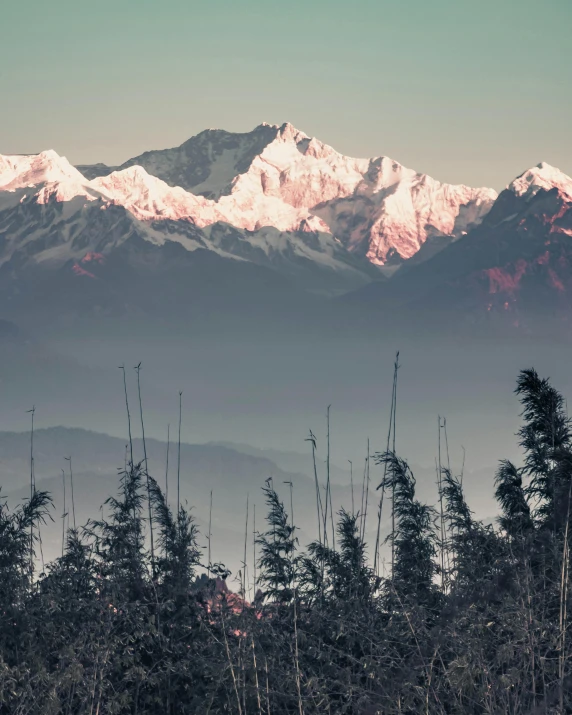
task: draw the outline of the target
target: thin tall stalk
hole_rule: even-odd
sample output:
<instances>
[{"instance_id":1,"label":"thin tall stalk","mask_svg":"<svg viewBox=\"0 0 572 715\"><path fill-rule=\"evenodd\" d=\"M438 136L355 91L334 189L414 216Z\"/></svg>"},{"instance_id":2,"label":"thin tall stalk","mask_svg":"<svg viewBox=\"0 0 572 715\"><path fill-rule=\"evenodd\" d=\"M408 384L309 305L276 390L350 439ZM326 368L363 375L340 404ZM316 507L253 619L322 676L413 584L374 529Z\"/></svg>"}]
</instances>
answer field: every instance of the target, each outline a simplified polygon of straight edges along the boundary
<instances>
[{"instance_id":1,"label":"thin tall stalk","mask_svg":"<svg viewBox=\"0 0 572 715\"><path fill-rule=\"evenodd\" d=\"M394 455L396 452L396 419L397 397L397 372L399 368L399 351L397 351L395 365L395 384L394 397L393 420L393 440L392 449ZM394 578L395 560L395 484L393 484L392 491L392 536L391 540L392 548L392 582Z\"/></svg>"},{"instance_id":2,"label":"thin tall stalk","mask_svg":"<svg viewBox=\"0 0 572 715\"><path fill-rule=\"evenodd\" d=\"M440 537L440 552L441 574L441 585L443 592L445 589L445 544L444 521L443 491L442 484L442 473L441 442L441 434L442 424L440 415L438 415L438 454L437 477L437 481L439 500Z\"/></svg>"},{"instance_id":3,"label":"thin tall stalk","mask_svg":"<svg viewBox=\"0 0 572 715\"><path fill-rule=\"evenodd\" d=\"M266 657L265 659L265 665L266 687L266 697L267 711L267 715L271 715L270 702L270 696L269 679L268 662Z\"/></svg>"},{"instance_id":4,"label":"thin tall stalk","mask_svg":"<svg viewBox=\"0 0 572 715\"><path fill-rule=\"evenodd\" d=\"M123 378L125 399L128 425L129 444L130 450L130 462L133 467L134 462L133 453L133 446L131 426L131 422L127 389L125 368L123 364L119 369L121 369L123 373Z\"/></svg>"},{"instance_id":5,"label":"thin tall stalk","mask_svg":"<svg viewBox=\"0 0 572 715\"><path fill-rule=\"evenodd\" d=\"M168 506L168 488L169 458L170 436L170 424L168 424L167 433L166 461L165 476L165 501Z\"/></svg>"},{"instance_id":6,"label":"thin tall stalk","mask_svg":"<svg viewBox=\"0 0 572 715\"><path fill-rule=\"evenodd\" d=\"M370 441L368 437L367 444L366 471L367 478L366 479L365 504L364 511L364 515L362 527L362 542L365 541L367 519L368 507L369 496L370 474Z\"/></svg>"},{"instance_id":7,"label":"thin tall stalk","mask_svg":"<svg viewBox=\"0 0 572 715\"><path fill-rule=\"evenodd\" d=\"M352 516L356 515L355 514L354 495L353 473L353 464L351 460L348 460L348 461L350 465L350 478L351 494L352 512Z\"/></svg>"},{"instance_id":8,"label":"thin tall stalk","mask_svg":"<svg viewBox=\"0 0 572 715\"><path fill-rule=\"evenodd\" d=\"M448 572L450 572L451 566L451 556L449 546L449 532L446 518L444 520L444 527L445 559ZM451 474L450 456L449 450L447 427L447 422L445 417L443 417L443 429L445 442L447 465L448 472ZM462 472L464 469L464 456L463 459ZM461 478L461 485L462 483L462 476Z\"/></svg>"},{"instance_id":9,"label":"thin tall stalk","mask_svg":"<svg viewBox=\"0 0 572 715\"><path fill-rule=\"evenodd\" d=\"M304 715L301 690L301 676L299 660L299 643L298 626L297 603L297 595L293 564L294 564L294 550L292 550L291 555L292 574L293 610L294 640L294 655L296 675L296 681L298 704L298 711L299 715ZM293 483L289 481L284 482L289 485L290 493L290 515L292 527L292 538L293 540L295 527L293 501Z\"/></svg>"},{"instance_id":10,"label":"thin tall stalk","mask_svg":"<svg viewBox=\"0 0 572 715\"><path fill-rule=\"evenodd\" d=\"M178 439L178 450L177 473L177 519L179 518L180 504L180 475L181 453L181 435L182 413L182 390L179 393L179 416Z\"/></svg>"},{"instance_id":11,"label":"thin tall stalk","mask_svg":"<svg viewBox=\"0 0 572 715\"><path fill-rule=\"evenodd\" d=\"M298 629L297 606L297 600L296 589L294 588L293 608L294 612L294 624L295 646L295 658L296 680L298 703L298 711L299 715L304 715L301 688L301 677L299 661L299 644Z\"/></svg>"},{"instance_id":12,"label":"thin tall stalk","mask_svg":"<svg viewBox=\"0 0 572 715\"><path fill-rule=\"evenodd\" d=\"M572 479L570 479L568 498L566 523L564 537L562 560L560 591L559 622L560 639L559 650L559 698L560 712L564 713L564 692L566 657L567 606L568 598L570 558L569 557L569 536L570 510L572 498Z\"/></svg>"},{"instance_id":13,"label":"thin tall stalk","mask_svg":"<svg viewBox=\"0 0 572 715\"><path fill-rule=\"evenodd\" d=\"M257 579L256 562L256 512L255 510L256 504L253 504L253 559L253 592L254 596L253 601L257 600L256 599L256 583Z\"/></svg>"},{"instance_id":14,"label":"thin tall stalk","mask_svg":"<svg viewBox=\"0 0 572 715\"><path fill-rule=\"evenodd\" d=\"M323 510L319 485L317 472L316 455L316 451L317 441L311 429L309 433L310 437L305 440L310 442L312 446L313 469L316 494L316 504L318 527L318 539L319 543L322 543L321 521L322 519Z\"/></svg>"},{"instance_id":15,"label":"thin tall stalk","mask_svg":"<svg viewBox=\"0 0 572 715\"><path fill-rule=\"evenodd\" d=\"M71 491L72 511L73 520L74 526L74 531L77 527L76 526L75 501L74 496L73 471L72 466L72 456L68 457L63 458L69 462L70 480Z\"/></svg>"},{"instance_id":16,"label":"thin tall stalk","mask_svg":"<svg viewBox=\"0 0 572 715\"><path fill-rule=\"evenodd\" d=\"M35 405L28 412L31 416L30 448L30 502L32 502L35 490L34 475L34 427ZM33 540L33 519L30 522L30 556L29 554L30 563L29 567L30 573L30 585L32 585L33 577L33 561L34 557Z\"/></svg>"},{"instance_id":17,"label":"thin tall stalk","mask_svg":"<svg viewBox=\"0 0 572 715\"><path fill-rule=\"evenodd\" d=\"M211 560L211 546L212 524L212 499L213 493L211 489L210 494L209 521L208 538L208 577L210 581L211 565L212 561Z\"/></svg>"},{"instance_id":18,"label":"thin tall stalk","mask_svg":"<svg viewBox=\"0 0 572 715\"><path fill-rule=\"evenodd\" d=\"M447 463L447 467L449 471L450 473L451 471L450 460L448 440L447 429L447 424L446 417L443 417L443 427L445 443Z\"/></svg>"},{"instance_id":19,"label":"thin tall stalk","mask_svg":"<svg viewBox=\"0 0 572 715\"><path fill-rule=\"evenodd\" d=\"M360 512L360 522L359 533L360 539L363 532L363 528L365 509L365 502L366 496L365 496L367 473L367 456L364 461L364 465L363 472L361 493Z\"/></svg>"},{"instance_id":20,"label":"thin tall stalk","mask_svg":"<svg viewBox=\"0 0 572 715\"><path fill-rule=\"evenodd\" d=\"M221 619L223 627L222 629L228 665L231 673L234 691L236 697L239 715L243 713L238 687L238 683L235 671L230 652L227 635L227 628L224 619L224 608L221 611Z\"/></svg>"},{"instance_id":21,"label":"thin tall stalk","mask_svg":"<svg viewBox=\"0 0 572 715\"><path fill-rule=\"evenodd\" d=\"M332 495L330 473L330 411L331 405L328 405L327 410L327 456L326 465L327 471L326 494L326 502L329 498L329 504L332 534L332 548L335 552L335 530L332 501ZM326 530L326 523L324 529L324 534Z\"/></svg>"},{"instance_id":22,"label":"thin tall stalk","mask_svg":"<svg viewBox=\"0 0 572 715\"><path fill-rule=\"evenodd\" d=\"M137 375L138 396L139 404L143 446L145 467L147 495L150 538L150 550L151 566L153 577L156 578L156 573L154 551L154 543L153 516L149 473L144 424L144 419L142 403L140 377L141 361L135 368Z\"/></svg>"},{"instance_id":23,"label":"thin tall stalk","mask_svg":"<svg viewBox=\"0 0 572 715\"><path fill-rule=\"evenodd\" d=\"M65 529L66 507L66 492L65 473L64 469L62 469L63 495L63 501L62 524L62 559L64 555L65 545Z\"/></svg>"},{"instance_id":24,"label":"thin tall stalk","mask_svg":"<svg viewBox=\"0 0 572 715\"><path fill-rule=\"evenodd\" d=\"M255 649L254 638L255 637L251 636L251 642L253 661L255 681L256 694L257 698L257 709L258 715L262 715L262 708L259 683L257 663L256 654Z\"/></svg>"},{"instance_id":25,"label":"thin tall stalk","mask_svg":"<svg viewBox=\"0 0 572 715\"><path fill-rule=\"evenodd\" d=\"M285 481L284 483L288 485L289 485L290 495L290 507L291 505L290 514L292 526L292 534L294 534L295 526L294 516L293 499L293 483L290 481Z\"/></svg>"},{"instance_id":26,"label":"thin tall stalk","mask_svg":"<svg viewBox=\"0 0 572 715\"><path fill-rule=\"evenodd\" d=\"M243 600L243 609L244 607L244 602L246 599L246 594L247 578L246 574L247 570L247 546L248 532L249 510L249 495L247 492L246 507L246 517L245 526L244 547L243 570L242 588Z\"/></svg>"},{"instance_id":27,"label":"thin tall stalk","mask_svg":"<svg viewBox=\"0 0 572 715\"><path fill-rule=\"evenodd\" d=\"M385 486L387 475L387 462L384 462L384 469L383 478L381 484L381 492L378 510L377 526L375 547L374 560L374 573L378 576L379 570L379 551L381 527L381 523L385 493ZM399 354L398 350L394 364L394 368L391 403L388 430L387 436L386 453L389 452L391 437L395 425L394 417L396 405L397 373L399 366L398 362ZM392 530L394 527L394 519L392 514ZM394 438L394 453L395 451L395 436ZM393 549L392 551L392 565L393 563Z\"/></svg>"}]
</instances>

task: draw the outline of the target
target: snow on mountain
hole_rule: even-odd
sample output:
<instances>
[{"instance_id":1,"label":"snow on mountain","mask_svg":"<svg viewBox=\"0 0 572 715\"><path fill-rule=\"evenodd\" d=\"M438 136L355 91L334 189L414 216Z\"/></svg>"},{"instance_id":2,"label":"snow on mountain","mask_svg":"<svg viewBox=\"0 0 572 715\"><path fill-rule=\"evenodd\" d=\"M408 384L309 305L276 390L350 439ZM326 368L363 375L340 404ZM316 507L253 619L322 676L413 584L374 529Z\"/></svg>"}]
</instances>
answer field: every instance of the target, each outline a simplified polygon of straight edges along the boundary
<instances>
[{"instance_id":1,"label":"snow on mountain","mask_svg":"<svg viewBox=\"0 0 572 715\"><path fill-rule=\"evenodd\" d=\"M518 196L525 196L530 197L536 195L541 189L548 190L555 188L572 199L572 178L571 178L558 169L544 162L524 172L511 183L507 188Z\"/></svg>"},{"instance_id":2,"label":"snow on mountain","mask_svg":"<svg viewBox=\"0 0 572 715\"><path fill-rule=\"evenodd\" d=\"M180 186L185 189L209 198L218 199L222 193L228 192L234 178L239 174L247 170L254 158L260 154L268 144L276 138L278 128L267 124L262 124L250 132L241 134L214 129L206 130L193 137L178 147L172 149L149 151L126 162L119 168L123 169L135 165L142 166L151 174L160 178L172 186ZM93 167L86 167L89 171Z\"/></svg>"},{"instance_id":3,"label":"snow on mountain","mask_svg":"<svg viewBox=\"0 0 572 715\"><path fill-rule=\"evenodd\" d=\"M360 159L348 157L286 123L281 126L263 124L244 134L207 129L177 148L147 152L114 170L101 166L83 167L89 179L51 150L32 156L0 156L0 237L4 239L0 263L19 255L19 260L56 261L81 257L81 250L106 253L134 234L157 245L174 240L189 250L204 248L225 256L270 266L290 276L310 275L313 269L340 274L340 286L358 285L378 276L377 267L395 265L418 254L421 262L482 223L495 203L496 214L503 214L492 189L445 184L405 167L387 157ZM533 196L541 189L556 187L565 195L572 197L572 180L548 164L541 164L519 176L504 193L514 197ZM430 250L419 252L427 241Z\"/></svg>"},{"instance_id":4,"label":"snow on mountain","mask_svg":"<svg viewBox=\"0 0 572 715\"><path fill-rule=\"evenodd\" d=\"M151 175L142 166L135 165L113 172L107 176L96 178L88 183L89 188L107 198L111 202L123 206L140 220L190 220L197 226L204 227L222 221L238 228L254 231L262 227L272 227L282 231L329 231L328 227L317 217L312 217L306 209L299 210L273 196L259 196L247 191L221 197L216 201L189 192L178 186L173 187Z\"/></svg>"},{"instance_id":5,"label":"snow on mountain","mask_svg":"<svg viewBox=\"0 0 572 715\"><path fill-rule=\"evenodd\" d=\"M200 196L196 196L179 187L171 187L161 180L148 174L141 166L133 166L126 169L113 172L107 176L97 178L89 182L89 186L113 203L123 206L139 219L145 220L193 218L198 225L207 225L222 219L222 215L217 209L215 203Z\"/></svg>"},{"instance_id":6,"label":"snow on mountain","mask_svg":"<svg viewBox=\"0 0 572 715\"><path fill-rule=\"evenodd\" d=\"M55 151L49 150L36 155L24 155L0 156L0 191L12 191L17 189L58 182L67 182L80 185L86 181L82 174L69 163L65 157L60 157Z\"/></svg>"},{"instance_id":7,"label":"snow on mountain","mask_svg":"<svg viewBox=\"0 0 572 715\"><path fill-rule=\"evenodd\" d=\"M363 253L371 263L380 265L413 257L430 237L457 238L482 221L496 199L496 192L490 189L472 189L468 187L442 184L427 176L411 173L394 183L372 190L368 185L361 186L353 197L330 202L316 211L348 247L350 251ZM444 247L450 240L442 240Z\"/></svg>"},{"instance_id":8,"label":"snow on mountain","mask_svg":"<svg viewBox=\"0 0 572 715\"><path fill-rule=\"evenodd\" d=\"M548 164L541 164L520 175L501 193L490 211L479 225L424 262L410 261L390 280L382 284L371 284L349 296L348 302L358 305L365 312L369 307L383 314L390 303L394 321L431 331L440 329L439 325L466 325L472 330L477 324L491 325L497 321L499 329L536 330L545 323L562 326L570 325L572 303L572 179Z\"/></svg>"},{"instance_id":9,"label":"snow on mountain","mask_svg":"<svg viewBox=\"0 0 572 715\"><path fill-rule=\"evenodd\" d=\"M365 260L356 259L328 232L318 234L304 218L308 215L269 196L260 206L247 201L240 205L231 197L224 197L218 202L192 194L179 187L172 187L147 173L142 167L134 166L88 181L76 171L56 171L54 167L66 167L66 161L50 153L51 171L41 170L45 163L42 157L26 157L16 166L10 157L2 158L4 184L11 189L0 191L0 236L3 240L0 255L0 266L11 261L19 266L31 263L57 266L69 261L79 261L86 252L107 254L134 236L159 246L173 240L191 251L201 248L212 251L225 258L246 260L257 265L269 266L311 288L328 291L353 288L368 282L372 276L372 270ZM30 167L34 168L37 185L30 185ZM280 225L300 227L294 231L281 231ZM265 215L271 216L277 227L262 219Z\"/></svg>"},{"instance_id":10,"label":"snow on mountain","mask_svg":"<svg viewBox=\"0 0 572 715\"><path fill-rule=\"evenodd\" d=\"M331 233L341 240L349 251L366 257L372 263L382 265L392 258L405 259L415 254L428 237L438 235L456 238L481 221L496 198L494 190L443 184L409 169L386 157L357 159L345 156L287 123L280 126L264 124L245 134L232 134L218 129L202 132L177 148L148 152L129 161L124 166L138 164L170 185L178 184L188 190L216 200L230 223L251 230L264 226L273 226L282 231L296 231L303 227Z\"/></svg>"}]
</instances>

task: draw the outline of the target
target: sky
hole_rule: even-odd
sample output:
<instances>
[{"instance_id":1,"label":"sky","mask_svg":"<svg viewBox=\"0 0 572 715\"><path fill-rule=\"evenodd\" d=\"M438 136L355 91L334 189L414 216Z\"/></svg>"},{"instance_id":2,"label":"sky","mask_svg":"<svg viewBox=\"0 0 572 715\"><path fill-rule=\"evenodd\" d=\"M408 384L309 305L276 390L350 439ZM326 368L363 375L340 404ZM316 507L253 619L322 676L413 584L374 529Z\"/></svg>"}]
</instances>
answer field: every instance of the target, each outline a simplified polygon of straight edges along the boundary
<instances>
[{"instance_id":1,"label":"sky","mask_svg":"<svg viewBox=\"0 0 572 715\"><path fill-rule=\"evenodd\" d=\"M74 163L119 163L146 150L176 146L207 127L246 132L264 121L277 124L287 121L350 156L389 156L405 165L444 181L501 189L528 167L545 160L572 175L572 142L570 132L572 109L572 1L568 0L236 0L51 0L0 0L0 154L33 153L52 148Z\"/></svg>"}]
</instances>

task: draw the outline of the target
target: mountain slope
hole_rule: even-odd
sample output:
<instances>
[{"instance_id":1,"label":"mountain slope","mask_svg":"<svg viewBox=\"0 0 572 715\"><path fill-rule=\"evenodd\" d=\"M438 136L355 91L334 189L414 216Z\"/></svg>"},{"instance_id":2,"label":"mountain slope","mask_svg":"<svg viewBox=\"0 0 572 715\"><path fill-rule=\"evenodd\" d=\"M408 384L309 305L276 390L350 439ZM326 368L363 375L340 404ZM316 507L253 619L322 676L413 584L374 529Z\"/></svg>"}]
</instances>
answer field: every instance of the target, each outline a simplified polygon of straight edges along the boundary
<instances>
[{"instance_id":1,"label":"mountain slope","mask_svg":"<svg viewBox=\"0 0 572 715\"><path fill-rule=\"evenodd\" d=\"M368 286L349 297L347 302L380 311L389 303L396 309L395 320L424 322L427 330L434 330L437 323L476 325L474 323L494 324L520 329L538 329L542 322L556 320L563 330L569 322L569 314L572 307L572 179L547 164L539 164L521 175L502 192L481 225L422 264L406 266L384 285L378 284Z\"/></svg>"},{"instance_id":2,"label":"mountain slope","mask_svg":"<svg viewBox=\"0 0 572 715\"><path fill-rule=\"evenodd\" d=\"M494 190L443 184L406 168L386 157L359 159L343 156L329 146L285 123L281 126L263 124L246 134L234 134L220 130L208 130L190 139L178 148L149 152L129 160L121 168L139 165L172 186L179 185L193 193L216 199L219 203L244 216L254 205L259 215L258 225L272 225L285 230L296 230L304 222L313 228L330 231L352 252L367 257L370 262L381 265L388 261L406 259L414 255L427 238L434 235L458 237L482 220L496 197Z\"/></svg>"},{"instance_id":3,"label":"mountain slope","mask_svg":"<svg viewBox=\"0 0 572 715\"><path fill-rule=\"evenodd\" d=\"M273 227L257 228L256 209L234 216L232 208L190 193L179 187L171 187L139 167L133 167L88 181L63 158L47 151L44 156L18 158L2 157L0 180L7 189L0 192L0 264L8 263L21 269L30 264L56 268L71 260L81 260L86 254L95 252L107 255L133 235L159 246L175 241L191 252L201 247L228 259L245 260L260 266L269 267L311 289L328 291L352 288L367 283L376 272L365 260L352 256L330 233L313 231L306 225L291 231Z\"/></svg>"},{"instance_id":4,"label":"mountain slope","mask_svg":"<svg viewBox=\"0 0 572 715\"><path fill-rule=\"evenodd\" d=\"M57 269L69 261L81 261L88 253L107 255L133 236L159 246L175 241L188 250L206 249L228 259L247 261L277 271L305 289L333 294L351 290L381 277L376 266L403 261L416 254L429 238L436 251L481 221L495 197L491 190L446 185L404 167L385 157L358 159L343 156L330 147L287 124L281 126L262 124L246 134L234 134L220 130L207 130L174 149L147 152L115 170L101 165L83 167L84 175L52 151L29 157L0 156L0 264L23 270L28 265Z\"/></svg>"},{"instance_id":5,"label":"mountain slope","mask_svg":"<svg viewBox=\"0 0 572 715\"><path fill-rule=\"evenodd\" d=\"M239 568L243 542L246 492L250 493L250 509L257 504L257 514L265 514L265 501L262 489L269 478L274 480L278 492L286 499L288 493L286 484L292 483L298 528L313 539L315 530L315 489L313 479L305 474L284 470L264 456L246 454L231 447L208 444L187 444L183 442L181 448L180 490L182 503L188 505L197 520L201 544L205 545L208 532L208 516L212 497L212 543L216 560L224 560L234 573ZM63 468L67 485L67 504L70 526L75 516L78 527L98 517L107 497L116 495L119 487L118 471L124 467L126 455L126 440L77 428L53 427L36 430L34 437L35 473L38 489L50 491L54 501L53 520L47 519L42 528L43 547L53 558L61 547L61 516L63 512ZM29 472L30 433L0 432L0 462L3 466L3 491L12 507L30 494L26 479ZM154 439L146 439L146 450L150 472L164 490L166 469L166 444ZM169 501L171 508L175 508L177 464L175 460L169 470ZM72 513L69 464L64 457L72 455L75 508ZM143 460L143 447L140 438L133 441L134 460ZM336 484L333 495L334 504L339 507L346 494Z\"/></svg>"},{"instance_id":6,"label":"mountain slope","mask_svg":"<svg viewBox=\"0 0 572 715\"><path fill-rule=\"evenodd\" d=\"M518 176L498 198L493 190L443 184L385 157L354 159L288 125L261 125L244 135L208 129L177 148L144 153L114 170L100 165L85 167L86 177L51 150L35 156L0 156L0 265L7 304L24 303L18 281L31 272L25 285L53 285L39 274L50 269L66 284L93 297L94 304L118 314L148 303L148 295L136 289L123 300L121 284L134 286L143 279L155 287L154 305L164 311L179 312L178 294L193 301L198 293L187 288L185 271L206 271L195 284L235 308L261 302L272 273L286 279L268 305L298 307L304 301L293 295L300 289L331 295L367 286L346 304L400 308L423 317L430 308L477 314L510 311L505 305L560 310L567 300L568 205L572 198L572 179L544 163ZM391 280L382 281L382 267L401 267ZM524 296L533 294L533 283L543 298L536 305ZM108 285L87 288L86 278ZM169 283L172 290L161 290L160 280ZM261 273L244 268L245 264L263 269ZM241 291L248 295L247 301L236 300ZM72 305L86 304L80 296ZM394 322L403 319L394 309ZM205 252L217 257L207 261ZM227 278L236 272L236 282Z\"/></svg>"}]
</instances>

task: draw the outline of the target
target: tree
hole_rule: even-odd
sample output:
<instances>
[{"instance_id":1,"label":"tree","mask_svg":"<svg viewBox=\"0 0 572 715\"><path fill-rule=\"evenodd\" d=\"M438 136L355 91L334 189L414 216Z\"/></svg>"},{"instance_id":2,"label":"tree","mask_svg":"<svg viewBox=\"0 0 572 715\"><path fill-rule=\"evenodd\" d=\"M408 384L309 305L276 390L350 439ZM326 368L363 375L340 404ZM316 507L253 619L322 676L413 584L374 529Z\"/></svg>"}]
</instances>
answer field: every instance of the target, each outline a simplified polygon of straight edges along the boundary
<instances>
[{"instance_id":1,"label":"tree","mask_svg":"<svg viewBox=\"0 0 572 715\"><path fill-rule=\"evenodd\" d=\"M395 516L395 533L391 534L395 550L395 562L391 578L392 586L401 597L412 598L425 605L434 604L437 592L434 579L438 570L434 558L436 554L436 537L434 523L436 512L431 506L423 504L415 499L415 478L407 463L392 452L375 455L376 464L385 464L387 468L385 484L385 490L393 494L393 508Z\"/></svg>"},{"instance_id":2,"label":"tree","mask_svg":"<svg viewBox=\"0 0 572 715\"><path fill-rule=\"evenodd\" d=\"M268 484L263 490L268 508L267 520L269 529L257 537L257 543L260 547L260 553L258 561L260 572L258 582L263 590L266 598L277 603L289 603L294 596L295 561L294 557L297 539L294 537L295 527L289 523L288 516L284 506L275 490Z\"/></svg>"}]
</instances>

